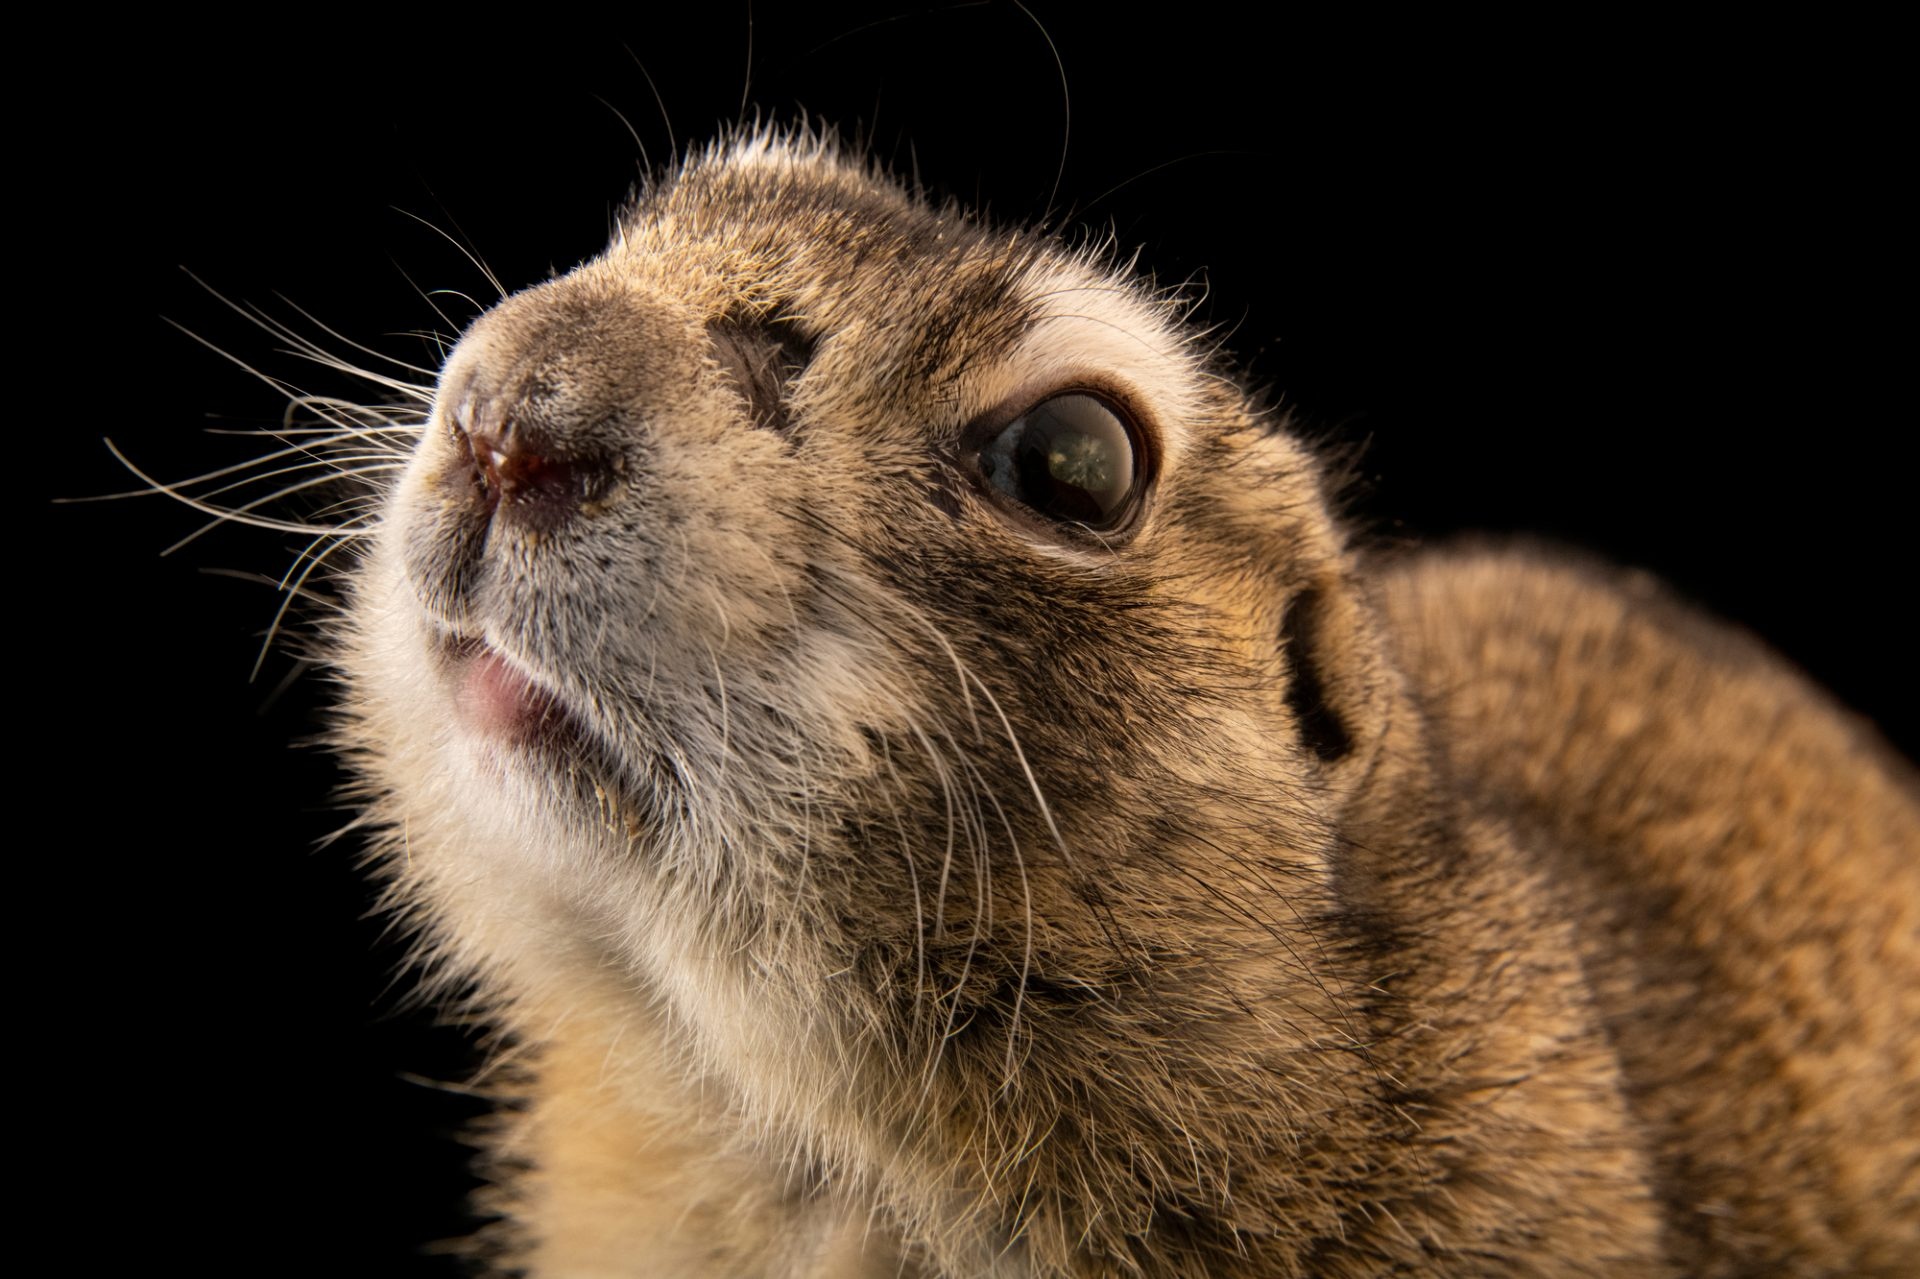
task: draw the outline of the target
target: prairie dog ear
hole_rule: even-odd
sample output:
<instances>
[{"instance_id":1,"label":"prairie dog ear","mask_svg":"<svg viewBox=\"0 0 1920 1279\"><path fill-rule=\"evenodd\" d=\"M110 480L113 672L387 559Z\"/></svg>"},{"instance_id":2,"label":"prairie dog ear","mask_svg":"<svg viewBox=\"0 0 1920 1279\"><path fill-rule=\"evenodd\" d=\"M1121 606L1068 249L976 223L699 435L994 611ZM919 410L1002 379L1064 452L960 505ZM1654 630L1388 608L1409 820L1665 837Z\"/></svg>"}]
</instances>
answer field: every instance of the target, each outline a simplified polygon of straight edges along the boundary
<instances>
[{"instance_id":1,"label":"prairie dog ear","mask_svg":"<svg viewBox=\"0 0 1920 1279\"><path fill-rule=\"evenodd\" d=\"M1257 570L1237 579L1227 594L1242 610L1251 605L1249 638L1271 682L1271 708L1293 733L1303 759L1320 774L1336 800L1359 786L1377 760L1393 699L1378 623L1354 574L1354 560L1331 506L1320 460L1279 422L1248 415L1243 425L1207 442L1213 451L1196 459L1197 483L1208 484L1204 514L1213 543L1240 548Z\"/></svg>"},{"instance_id":2,"label":"prairie dog ear","mask_svg":"<svg viewBox=\"0 0 1920 1279\"><path fill-rule=\"evenodd\" d=\"M1285 706L1303 752L1336 790L1355 786L1370 770L1380 748L1391 703L1378 624L1354 576L1343 530L1334 516L1322 465L1312 452L1280 424L1261 424L1237 441L1241 467L1258 482L1246 486L1258 507L1242 515L1255 527L1282 580L1279 617L1271 632L1278 651Z\"/></svg>"},{"instance_id":3,"label":"prairie dog ear","mask_svg":"<svg viewBox=\"0 0 1920 1279\"><path fill-rule=\"evenodd\" d=\"M1391 703L1376 622L1361 594L1338 567L1315 575L1286 601L1279 629L1285 704L1302 750L1336 791L1351 791L1370 773L1383 742Z\"/></svg>"}]
</instances>

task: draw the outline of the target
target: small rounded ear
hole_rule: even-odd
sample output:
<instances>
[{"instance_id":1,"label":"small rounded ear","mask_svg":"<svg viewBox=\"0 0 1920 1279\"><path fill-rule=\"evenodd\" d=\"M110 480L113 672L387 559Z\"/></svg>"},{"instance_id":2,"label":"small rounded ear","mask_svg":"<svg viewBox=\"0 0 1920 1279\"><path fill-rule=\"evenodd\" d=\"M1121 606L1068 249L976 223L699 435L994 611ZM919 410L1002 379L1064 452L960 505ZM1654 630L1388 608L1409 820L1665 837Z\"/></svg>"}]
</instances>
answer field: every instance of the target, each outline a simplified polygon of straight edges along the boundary
<instances>
[{"instance_id":1,"label":"small rounded ear","mask_svg":"<svg viewBox=\"0 0 1920 1279\"><path fill-rule=\"evenodd\" d=\"M1390 704L1376 622L1357 591L1336 570L1319 574L1287 600L1279 634L1286 682L1284 697L1302 746L1334 789L1356 788L1371 771L1385 736Z\"/></svg>"},{"instance_id":2,"label":"small rounded ear","mask_svg":"<svg viewBox=\"0 0 1920 1279\"><path fill-rule=\"evenodd\" d=\"M1284 708L1306 761L1317 769L1335 800L1357 792L1371 774L1380 755L1395 698L1380 628L1353 573L1354 558L1328 498L1331 482L1318 459L1279 422L1259 422L1221 441L1227 453L1223 469L1234 481L1220 493L1210 514L1234 543L1250 547L1270 569L1277 619L1270 601L1261 610L1255 642L1273 644Z\"/></svg>"}]
</instances>

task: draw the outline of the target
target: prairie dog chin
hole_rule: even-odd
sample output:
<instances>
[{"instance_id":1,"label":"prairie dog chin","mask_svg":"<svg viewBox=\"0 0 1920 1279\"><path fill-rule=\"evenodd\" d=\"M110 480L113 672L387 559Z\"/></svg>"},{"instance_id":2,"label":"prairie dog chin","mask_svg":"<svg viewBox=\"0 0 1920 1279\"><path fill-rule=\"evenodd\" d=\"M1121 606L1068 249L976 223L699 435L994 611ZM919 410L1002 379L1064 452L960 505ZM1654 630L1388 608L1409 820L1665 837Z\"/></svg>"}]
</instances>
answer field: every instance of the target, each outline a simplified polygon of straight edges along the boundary
<instances>
[{"instance_id":1,"label":"prairie dog chin","mask_svg":"<svg viewBox=\"0 0 1920 1279\"><path fill-rule=\"evenodd\" d=\"M487 1242L503 1263L550 1275L1186 1275L1894 1273L1920 1254L1920 816L1912 770L1767 654L1633 580L1524 549L1470 548L1380 561L1349 543L1313 457L1185 325L1181 309L1095 252L923 203L865 162L810 136L760 131L717 144L644 190L603 256L489 311L450 354L422 433L354 577L336 657L347 687L340 739L389 838L382 869L444 980L467 982L527 1053L526 1112L502 1148L529 1168L500 1186L505 1223Z\"/></svg>"}]
</instances>

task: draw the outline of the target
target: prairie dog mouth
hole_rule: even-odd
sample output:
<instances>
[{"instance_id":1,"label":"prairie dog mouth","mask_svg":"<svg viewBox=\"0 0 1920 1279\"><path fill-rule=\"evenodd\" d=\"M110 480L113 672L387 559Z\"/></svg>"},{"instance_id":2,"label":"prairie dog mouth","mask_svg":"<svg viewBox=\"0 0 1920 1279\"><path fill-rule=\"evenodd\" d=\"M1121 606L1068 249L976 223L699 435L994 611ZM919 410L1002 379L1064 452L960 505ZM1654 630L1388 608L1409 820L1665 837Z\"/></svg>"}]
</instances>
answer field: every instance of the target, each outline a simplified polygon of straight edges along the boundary
<instances>
[{"instance_id":1,"label":"prairie dog mouth","mask_svg":"<svg viewBox=\"0 0 1920 1279\"><path fill-rule=\"evenodd\" d=\"M442 655L453 685L456 710L461 725L480 736L505 742L528 743L575 735L577 728L556 696L486 642L476 638L445 635L441 642Z\"/></svg>"}]
</instances>

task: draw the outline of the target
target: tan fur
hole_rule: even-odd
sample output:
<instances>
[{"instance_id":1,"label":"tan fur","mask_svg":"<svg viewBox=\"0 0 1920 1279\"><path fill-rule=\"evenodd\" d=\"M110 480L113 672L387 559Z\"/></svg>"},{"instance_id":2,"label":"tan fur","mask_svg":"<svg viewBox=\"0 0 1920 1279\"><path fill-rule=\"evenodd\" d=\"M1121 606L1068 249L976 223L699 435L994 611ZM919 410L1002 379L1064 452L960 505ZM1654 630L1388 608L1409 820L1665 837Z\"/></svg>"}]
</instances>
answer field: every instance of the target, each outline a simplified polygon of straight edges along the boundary
<instances>
[{"instance_id":1,"label":"tan fur","mask_svg":"<svg viewBox=\"0 0 1920 1279\"><path fill-rule=\"evenodd\" d=\"M539 1273L585 1276L725 1274L881 1276L897 1273L897 1256L866 1213L834 1208L806 1195L798 1179L769 1168L766 1158L733 1147L726 1120L672 1062L662 1059L660 1036L637 1034L630 1012L616 1011L604 1019L578 1011L546 1036L538 1057L538 1082L519 1132L501 1144L496 1156L523 1157L531 1165L515 1184L513 1211L538 1227L524 1243L526 1264Z\"/></svg>"},{"instance_id":2,"label":"tan fur","mask_svg":"<svg viewBox=\"0 0 1920 1279\"><path fill-rule=\"evenodd\" d=\"M1535 835L1578 936L1579 952L1676 1207L1674 1246L1688 1273L1904 1273L1920 1255L1920 887L1914 863L1920 840L1911 772L1888 757L1869 727L1847 719L1755 643L1687 613L1648 582L1518 552L1422 556L1383 577L1385 612L1409 668L1426 687L1456 775Z\"/></svg>"},{"instance_id":3,"label":"tan fur","mask_svg":"<svg viewBox=\"0 0 1920 1279\"><path fill-rule=\"evenodd\" d=\"M353 580L341 738L390 843L382 867L444 981L466 983L531 1064L524 1115L505 1126L505 1261L542 1275L1093 1276L1895 1274L1918 1257L1920 799L1911 770L1774 660L1637 585L1529 552L1460 551L1375 563L1347 542L1310 456L1181 326L1177 309L1092 253L927 206L815 139L757 135L712 150L643 194L605 256L484 316L448 361L432 421ZM1094 537L1011 510L978 483L972 431L1066 388L1093 388L1138 418L1152 484L1137 526ZM484 505L464 431L528 429L590 477L549 522ZM477 649L523 674L565 710L568 735L550 749L477 730L460 708Z\"/></svg>"}]
</instances>

